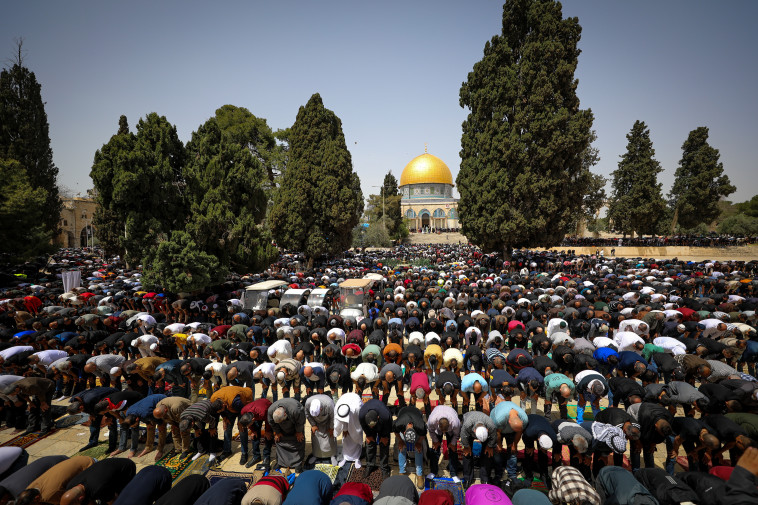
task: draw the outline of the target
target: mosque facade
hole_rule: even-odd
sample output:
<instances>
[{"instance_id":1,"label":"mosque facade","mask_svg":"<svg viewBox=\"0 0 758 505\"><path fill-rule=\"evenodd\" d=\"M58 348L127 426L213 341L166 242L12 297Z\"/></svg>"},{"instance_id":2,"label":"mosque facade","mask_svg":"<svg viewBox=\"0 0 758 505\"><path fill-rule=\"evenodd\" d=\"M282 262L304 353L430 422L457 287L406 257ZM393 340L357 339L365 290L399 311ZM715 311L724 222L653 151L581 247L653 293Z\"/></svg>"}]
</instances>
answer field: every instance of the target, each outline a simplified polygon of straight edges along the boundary
<instances>
[{"instance_id":1,"label":"mosque facade","mask_svg":"<svg viewBox=\"0 0 758 505\"><path fill-rule=\"evenodd\" d=\"M408 163L401 174L399 186L401 194L401 210L403 215L408 221L408 226L412 231L421 232L430 232L445 229L459 229L458 200L453 197L453 178L450 170L444 162L435 156L425 152Z\"/></svg>"}]
</instances>

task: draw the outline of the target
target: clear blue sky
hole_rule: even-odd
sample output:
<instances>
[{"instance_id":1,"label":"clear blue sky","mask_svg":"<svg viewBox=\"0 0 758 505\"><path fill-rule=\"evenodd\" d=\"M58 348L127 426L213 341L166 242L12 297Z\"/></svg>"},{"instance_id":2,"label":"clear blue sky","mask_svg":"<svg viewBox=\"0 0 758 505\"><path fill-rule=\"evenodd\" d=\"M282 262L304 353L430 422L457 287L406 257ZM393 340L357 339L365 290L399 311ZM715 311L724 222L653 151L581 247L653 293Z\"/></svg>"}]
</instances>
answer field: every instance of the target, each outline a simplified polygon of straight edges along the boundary
<instances>
[{"instance_id":1,"label":"clear blue sky","mask_svg":"<svg viewBox=\"0 0 758 505\"><path fill-rule=\"evenodd\" d=\"M0 53L6 66L14 52L14 37L24 37L25 61L42 85L60 183L80 193L92 186L88 175L95 151L116 132L119 115L126 114L132 129L139 118L154 110L176 125L183 142L224 103L245 107L277 129L291 126L299 109L315 91L342 120L345 136L366 195L373 192L389 169L398 177L406 163L424 151L424 143L458 175L461 126L467 112L459 106L459 87L482 54L484 43L501 30L502 1L246 1L14 2L6 0L0 20ZM648 123L657 158L665 169L660 180L668 193L687 133L698 126L710 127L710 143L720 151L725 170L738 189L730 199L743 202L758 192L756 154L758 147L758 29L758 2L750 0L723 2L665 1L610 2L598 0L563 2L564 16L577 16L583 29L577 78L582 106L593 110L601 160L595 171L607 176L615 169L626 144L625 136L637 118Z\"/></svg>"}]
</instances>

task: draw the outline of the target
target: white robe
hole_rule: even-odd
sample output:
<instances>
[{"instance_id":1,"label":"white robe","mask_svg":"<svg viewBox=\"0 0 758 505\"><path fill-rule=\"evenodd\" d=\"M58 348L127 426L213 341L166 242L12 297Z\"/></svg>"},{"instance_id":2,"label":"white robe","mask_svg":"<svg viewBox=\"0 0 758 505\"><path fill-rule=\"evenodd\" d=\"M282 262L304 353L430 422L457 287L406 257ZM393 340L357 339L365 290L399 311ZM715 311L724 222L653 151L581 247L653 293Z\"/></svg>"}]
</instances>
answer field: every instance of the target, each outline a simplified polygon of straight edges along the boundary
<instances>
[{"instance_id":1,"label":"white robe","mask_svg":"<svg viewBox=\"0 0 758 505\"><path fill-rule=\"evenodd\" d=\"M335 437L339 436L342 432L348 434L342 438L343 452L343 458L339 465L341 466L347 461L355 462L356 468L360 468L360 460L363 443L363 432L359 420L359 411L363 404L361 397L355 393L346 393L340 397L334 409L334 433ZM349 408L349 413L345 416L340 416L341 406L346 404Z\"/></svg>"}]
</instances>

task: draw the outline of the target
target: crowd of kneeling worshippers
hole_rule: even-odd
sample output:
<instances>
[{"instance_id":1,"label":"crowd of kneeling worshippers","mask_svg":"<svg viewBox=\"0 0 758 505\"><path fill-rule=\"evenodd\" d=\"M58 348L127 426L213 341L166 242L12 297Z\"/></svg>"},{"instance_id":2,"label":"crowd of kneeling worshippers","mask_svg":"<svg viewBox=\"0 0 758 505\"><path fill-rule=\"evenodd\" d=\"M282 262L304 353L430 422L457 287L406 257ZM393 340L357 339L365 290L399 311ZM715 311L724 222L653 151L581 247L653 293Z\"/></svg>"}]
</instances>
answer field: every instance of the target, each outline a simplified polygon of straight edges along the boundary
<instances>
[{"instance_id":1,"label":"crowd of kneeling worshippers","mask_svg":"<svg viewBox=\"0 0 758 505\"><path fill-rule=\"evenodd\" d=\"M175 504L453 504L451 492L423 488L437 477L451 478L466 491L466 503L640 504L695 503L707 505L758 504L758 404L755 264L575 256L553 252L516 251L507 263L467 245L427 245L395 249L394 256L425 258L426 266L387 266L369 252L305 269L293 257L262 273L238 277L198 295L143 289L139 270L128 270L121 261L77 250L61 252L40 283L16 282L0 290L0 391L2 429L43 435L54 428L53 403L66 405L67 415L88 414L90 436L82 451L98 445L101 429L108 428L107 457L48 455L31 461L23 448L0 447L0 503L114 503L118 505ZM153 464L137 472L132 457L151 455L159 461L171 450L192 461L204 455L212 467L234 457L243 466L273 471L252 486L231 477L211 486L203 475L191 475L174 486L167 469ZM369 289L364 317L340 317L338 284L370 273L380 274ZM313 468L317 463L365 469L366 475L380 474L378 495L364 482L333 483L329 476ZM331 288L323 306L280 304L281 295L289 288ZM245 287L265 280L282 280L288 284L270 291L264 310L244 309ZM64 293L60 276L78 268L83 284ZM528 489L536 476L547 492Z\"/></svg>"}]
</instances>

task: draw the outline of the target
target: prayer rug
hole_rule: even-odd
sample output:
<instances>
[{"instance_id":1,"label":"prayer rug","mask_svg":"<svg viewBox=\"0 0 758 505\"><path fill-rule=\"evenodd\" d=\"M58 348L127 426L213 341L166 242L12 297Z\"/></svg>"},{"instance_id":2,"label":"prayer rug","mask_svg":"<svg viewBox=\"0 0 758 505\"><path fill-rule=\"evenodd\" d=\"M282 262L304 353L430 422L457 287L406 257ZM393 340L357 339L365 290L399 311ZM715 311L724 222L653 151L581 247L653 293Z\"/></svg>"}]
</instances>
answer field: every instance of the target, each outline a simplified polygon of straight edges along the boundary
<instances>
[{"instance_id":1,"label":"prayer rug","mask_svg":"<svg viewBox=\"0 0 758 505\"><path fill-rule=\"evenodd\" d=\"M90 415L81 413L80 414L70 415L58 419L55 423L56 428L66 428L75 425L82 424L88 420Z\"/></svg>"},{"instance_id":2,"label":"prayer rug","mask_svg":"<svg viewBox=\"0 0 758 505\"><path fill-rule=\"evenodd\" d=\"M207 464L208 458L208 454L200 456L197 460L193 461L191 457L188 458L189 464L178 476L174 478L172 486L174 486L180 481L184 478L190 475L202 474L208 469L203 467Z\"/></svg>"},{"instance_id":3,"label":"prayer rug","mask_svg":"<svg viewBox=\"0 0 758 505\"><path fill-rule=\"evenodd\" d=\"M383 480L381 469L375 469L369 474L367 474L367 466L363 466L359 469L353 468L346 482L360 482L368 484L373 491L379 491Z\"/></svg>"},{"instance_id":4,"label":"prayer rug","mask_svg":"<svg viewBox=\"0 0 758 505\"><path fill-rule=\"evenodd\" d=\"M452 495L456 505L465 505L465 492L463 488L463 481L456 482L450 478L436 477L433 479L425 478L425 490L435 489L440 490L448 490Z\"/></svg>"},{"instance_id":5,"label":"prayer rug","mask_svg":"<svg viewBox=\"0 0 758 505\"><path fill-rule=\"evenodd\" d=\"M103 442L94 447L78 453L78 455L81 455L90 457L100 460L108 457L108 442Z\"/></svg>"},{"instance_id":6,"label":"prayer rug","mask_svg":"<svg viewBox=\"0 0 758 505\"><path fill-rule=\"evenodd\" d=\"M314 469L322 472L327 475L330 479L333 484L335 480L339 471L339 466L335 465L319 463L315 465Z\"/></svg>"},{"instance_id":7,"label":"prayer rug","mask_svg":"<svg viewBox=\"0 0 758 505\"><path fill-rule=\"evenodd\" d=\"M26 448L30 446L36 442L43 439L47 437L57 430L53 429L48 432L44 434L40 432L34 432L27 434L21 434L11 439L0 445L0 447L15 447Z\"/></svg>"},{"instance_id":8,"label":"prayer rug","mask_svg":"<svg viewBox=\"0 0 758 505\"><path fill-rule=\"evenodd\" d=\"M209 481L212 486L223 479L230 478L239 478L246 482L248 488L254 484L254 473L233 472L217 470L210 470L204 475Z\"/></svg>"},{"instance_id":9,"label":"prayer rug","mask_svg":"<svg viewBox=\"0 0 758 505\"><path fill-rule=\"evenodd\" d=\"M567 406L567 412L570 419L576 420L577 416L577 402L569 402ZM585 412L583 417L584 421L594 421L594 415L588 403L585 407ZM606 407L601 406L599 410L604 410Z\"/></svg>"},{"instance_id":10,"label":"prayer rug","mask_svg":"<svg viewBox=\"0 0 758 505\"><path fill-rule=\"evenodd\" d=\"M172 451L154 464L168 469L171 474L173 481L192 463L191 456L183 457L178 453Z\"/></svg>"},{"instance_id":11,"label":"prayer rug","mask_svg":"<svg viewBox=\"0 0 758 505\"><path fill-rule=\"evenodd\" d=\"M535 477L531 483L530 484L530 489L533 489L541 492L545 494L548 494L548 490L546 485L543 481L538 478ZM523 478L519 479L523 481L527 479Z\"/></svg>"}]
</instances>

